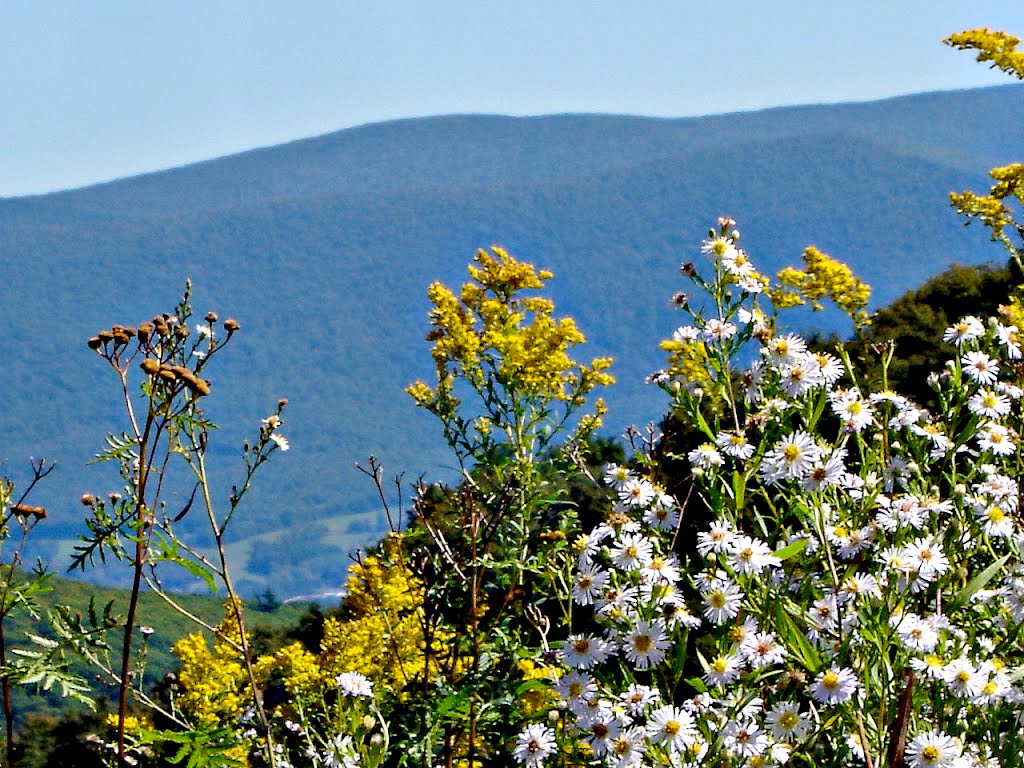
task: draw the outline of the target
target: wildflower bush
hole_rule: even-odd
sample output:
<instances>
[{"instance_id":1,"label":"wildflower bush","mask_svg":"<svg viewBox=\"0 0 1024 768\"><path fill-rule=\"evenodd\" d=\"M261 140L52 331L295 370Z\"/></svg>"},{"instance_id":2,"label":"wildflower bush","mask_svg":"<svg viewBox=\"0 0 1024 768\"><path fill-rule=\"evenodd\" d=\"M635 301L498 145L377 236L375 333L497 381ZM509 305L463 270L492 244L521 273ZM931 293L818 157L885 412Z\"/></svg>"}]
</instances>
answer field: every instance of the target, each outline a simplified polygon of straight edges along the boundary
<instances>
[{"instance_id":1,"label":"wildflower bush","mask_svg":"<svg viewBox=\"0 0 1024 768\"><path fill-rule=\"evenodd\" d=\"M682 436L632 430L630 459L598 465L594 437L606 408L597 394L613 382L610 359L576 360L584 334L541 293L552 276L497 247L477 252L462 289L429 286L432 380L407 387L414 402L437 418L462 475L451 486L416 484L411 506L392 505L375 458L364 471L376 485L393 532L352 565L343 609L325 620L315 642L291 642L257 652L228 566L223 539L259 467L289 444L280 432L285 402L261 422L225 507L215 503L205 459L213 427L202 411L211 364L241 327L234 320L193 322L188 292L175 310L134 326L113 326L88 341L117 377L126 420L98 458L116 465L124 487L103 497L84 494L88 531L73 559L80 568L108 556L126 563L133 584L127 613L55 611L51 633L9 657L3 623L13 609L32 612L47 575L19 576L19 547L0 567L0 675L7 725L7 765L15 765L10 685L51 684L86 700L86 681L67 672L66 653L82 655L119 694L109 733L95 738L110 765L404 767L563 766L863 766L867 768L1009 766L1024 757L1024 569L1019 490L1024 307L1018 287L993 319L967 315L943 330L944 360L926 379L937 405L930 410L887 387L893 349L878 345L872 376L841 347L825 350L786 330L780 311L830 301L863 330L870 290L846 265L809 246L802 263L767 277L742 247L734 220L722 217L680 271L687 284L671 298L685 319L661 344L667 366L649 376ZM136 621L137 596L145 586L186 614L159 578L167 567L180 567L226 593L224 620L214 627L193 616L198 630L175 643L180 669L157 693L142 686L146 631ZM1021 267L1019 205L1024 170L996 168L989 194L959 193L952 200L961 213L981 220ZM1023 74L1015 38L979 29L948 40L1017 75ZM46 517L0 481L0 544ZM181 523L194 506L206 522L204 539ZM38 463L29 490L49 469Z\"/></svg>"}]
</instances>

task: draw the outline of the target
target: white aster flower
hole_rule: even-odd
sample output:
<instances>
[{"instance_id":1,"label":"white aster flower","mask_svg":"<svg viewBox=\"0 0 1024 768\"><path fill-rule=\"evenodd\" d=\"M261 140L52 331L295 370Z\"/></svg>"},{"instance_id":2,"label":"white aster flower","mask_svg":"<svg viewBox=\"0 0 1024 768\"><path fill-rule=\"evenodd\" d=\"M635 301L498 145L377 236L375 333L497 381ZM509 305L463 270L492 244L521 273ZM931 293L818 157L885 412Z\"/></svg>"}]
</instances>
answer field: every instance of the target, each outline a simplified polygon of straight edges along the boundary
<instances>
[{"instance_id":1,"label":"white aster flower","mask_svg":"<svg viewBox=\"0 0 1024 768\"><path fill-rule=\"evenodd\" d=\"M707 470L713 467L722 466L725 461L713 443L703 443L703 444L687 453L687 457L691 464L696 467Z\"/></svg>"},{"instance_id":2,"label":"white aster flower","mask_svg":"<svg viewBox=\"0 0 1024 768\"><path fill-rule=\"evenodd\" d=\"M736 537L732 541L728 561L731 567L736 571L745 575L749 575L759 572L765 568L777 566L782 563L774 554L770 547L763 541L745 535Z\"/></svg>"},{"instance_id":3,"label":"white aster flower","mask_svg":"<svg viewBox=\"0 0 1024 768\"><path fill-rule=\"evenodd\" d=\"M665 653L670 644L670 640L663 625L659 622L653 622L639 621L635 626L625 637L622 644L623 651L626 657L633 666L638 669L647 669L660 663L665 657Z\"/></svg>"},{"instance_id":4,"label":"white aster flower","mask_svg":"<svg viewBox=\"0 0 1024 768\"><path fill-rule=\"evenodd\" d=\"M561 656L567 666L583 669L588 669L605 661L612 650L607 642L603 638L590 634L574 634L567 638L565 646L561 652Z\"/></svg>"},{"instance_id":5,"label":"white aster flower","mask_svg":"<svg viewBox=\"0 0 1024 768\"><path fill-rule=\"evenodd\" d=\"M787 435L774 445L764 458L761 470L766 482L773 483L781 479L800 479L821 458L821 452L811 435L803 431L797 431Z\"/></svg>"},{"instance_id":6,"label":"white aster flower","mask_svg":"<svg viewBox=\"0 0 1024 768\"><path fill-rule=\"evenodd\" d=\"M1018 360L1022 358L1021 340L1018 329L1015 325L1005 326L1001 324L996 324L996 333L999 340L1006 348L1006 355L1009 360Z\"/></svg>"},{"instance_id":7,"label":"white aster flower","mask_svg":"<svg viewBox=\"0 0 1024 768\"><path fill-rule=\"evenodd\" d=\"M521 764L538 767L542 765L544 759L554 753L556 746L554 734L550 728L543 724L535 723L529 725L521 731L517 738L513 754L515 760Z\"/></svg>"},{"instance_id":8,"label":"white aster flower","mask_svg":"<svg viewBox=\"0 0 1024 768\"><path fill-rule=\"evenodd\" d=\"M999 392L986 388L982 388L968 400L968 409L973 413L993 419L997 419L1009 413L1011 408L1009 398Z\"/></svg>"},{"instance_id":9,"label":"white aster flower","mask_svg":"<svg viewBox=\"0 0 1024 768\"><path fill-rule=\"evenodd\" d=\"M617 490L620 501L628 506L644 506L652 502L655 498L657 494L656 490L653 485L648 480L641 478L631 477L622 484Z\"/></svg>"},{"instance_id":10,"label":"white aster flower","mask_svg":"<svg viewBox=\"0 0 1024 768\"><path fill-rule=\"evenodd\" d=\"M815 701L825 705L841 704L851 699L860 687L856 676L852 669L834 666L829 669L820 673L811 687L811 694Z\"/></svg>"},{"instance_id":11,"label":"white aster flower","mask_svg":"<svg viewBox=\"0 0 1024 768\"><path fill-rule=\"evenodd\" d=\"M997 380L999 369L999 362L980 351L971 351L962 356L961 363L964 371L971 380L982 385L991 385Z\"/></svg>"},{"instance_id":12,"label":"white aster flower","mask_svg":"<svg viewBox=\"0 0 1024 768\"><path fill-rule=\"evenodd\" d=\"M681 752L694 742L697 735L696 725L693 717L689 712L671 705L666 705L652 712L648 720L646 730L651 741L657 744L664 744L671 749L677 752Z\"/></svg>"},{"instance_id":13,"label":"white aster flower","mask_svg":"<svg viewBox=\"0 0 1024 768\"><path fill-rule=\"evenodd\" d=\"M813 725L807 715L800 712L798 703L786 701L777 703L767 714L765 722L773 738L780 742L795 743L805 740Z\"/></svg>"},{"instance_id":14,"label":"white aster flower","mask_svg":"<svg viewBox=\"0 0 1024 768\"><path fill-rule=\"evenodd\" d=\"M653 542L641 534L624 534L612 547L610 553L614 563L619 568L632 571L638 570L649 564L653 556Z\"/></svg>"},{"instance_id":15,"label":"white aster flower","mask_svg":"<svg viewBox=\"0 0 1024 768\"><path fill-rule=\"evenodd\" d=\"M735 583L725 580L713 580L702 592L702 597L705 605L704 616L714 624L722 624L734 618L738 615L744 596L743 592Z\"/></svg>"},{"instance_id":16,"label":"white aster flower","mask_svg":"<svg viewBox=\"0 0 1024 768\"><path fill-rule=\"evenodd\" d=\"M349 697L373 697L372 682L366 676L357 672L350 671L339 674L336 678L336 684L343 695Z\"/></svg>"},{"instance_id":17,"label":"white aster flower","mask_svg":"<svg viewBox=\"0 0 1024 768\"><path fill-rule=\"evenodd\" d=\"M755 453L755 446L749 442L745 435L742 431L730 432L723 431L716 436L715 442L721 452L729 456L743 460L749 459Z\"/></svg>"},{"instance_id":18,"label":"white aster flower","mask_svg":"<svg viewBox=\"0 0 1024 768\"><path fill-rule=\"evenodd\" d=\"M577 574L572 593L573 598L576 603L583 606L590 605L595 601L603 590L609 578L609 574L605 571L600 569L581 569Z\"/></svg>"},{"instance_id":19,"label":"white aster flower","mask_svg":"<svg viewBox=\"0 0 1024 768\"><path fill-rule=\"evenodd\" d=\"M907 744L906 755L910 768L951 768L962 753L955 739L939 731L932 730L918 735Z\"/></svg>"},{"instance_id":20,"label":"white aster flower","mask_svg":"<svg viewBox=\"0 0 1024 768\"><path fill-rule=\"evenodd\" d=\"M966 342L975 340L985 333L985 327L981 320L973 316L966 316L957 323L945 330L943 337L943 341L953 344L959 347Z\"/></svg>"}]
</instances>

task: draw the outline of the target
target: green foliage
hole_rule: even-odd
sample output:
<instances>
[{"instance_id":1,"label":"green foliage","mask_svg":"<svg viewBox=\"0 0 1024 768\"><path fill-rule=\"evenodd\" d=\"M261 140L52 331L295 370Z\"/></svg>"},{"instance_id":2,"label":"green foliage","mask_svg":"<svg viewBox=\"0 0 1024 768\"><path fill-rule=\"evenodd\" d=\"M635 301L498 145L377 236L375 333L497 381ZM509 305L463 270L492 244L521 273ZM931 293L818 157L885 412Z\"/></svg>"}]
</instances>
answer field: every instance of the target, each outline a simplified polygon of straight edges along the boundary
<instances>
[{"instance_id":1,"label":"green foliage","mask_svg":"<svg viewBox=\"0 0 1024 768\"><path fill-rule=\"evenodd\" d=\"M940 370L949 356L949 347L942 342L943 332L961 318L970 315L983 317L998 316L1000 306L1007 303L1016 281L1008 267L981 266L971 267L956 265L913 289L873 315L870 326L847 346L863 372L875 386L882 388L879 348L889 342L894 343L894 354L887 370L887 384L891 389L911 397L922 404L934 408L937 404L935 394L928 381L929 374Z\"/></svg>"}]
</instances>

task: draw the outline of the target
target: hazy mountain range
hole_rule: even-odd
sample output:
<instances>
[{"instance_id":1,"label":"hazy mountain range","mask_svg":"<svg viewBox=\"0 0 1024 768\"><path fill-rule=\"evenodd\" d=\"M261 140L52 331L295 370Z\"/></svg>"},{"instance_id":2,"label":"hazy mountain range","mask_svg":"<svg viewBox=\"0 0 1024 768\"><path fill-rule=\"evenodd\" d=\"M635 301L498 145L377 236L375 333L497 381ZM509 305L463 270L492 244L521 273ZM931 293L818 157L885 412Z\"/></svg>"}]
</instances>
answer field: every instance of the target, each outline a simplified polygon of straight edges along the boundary
<instances>
[{"instance_id":1,"label":"hazy mountain range","mask_svg":"<svg viewBox=\"0 0 1024 768\"><path fill-rule=\"evenodd\" d=\"M345 551L375 538L384 527L373 488L352 466L372 454L409 479L450 477L449 461L435 423L414 408L402 389L413 379L430 376L425 289L433 278L460 284L475 248L495 243L557 274L550 287L560 313L573 314L591 342L583 355L612 354L619 383L610 396L609 431L659 418L665 400L642 379L663 362L657 345L680 321L667 300L680 287L679 262L697 257L699 241L720 214L735 216L754 262L766 273L795 262L810 243L847 262L874 287L875 308L954 262L975 263L1002 258L980 227L965 228L948 206L948 191L984 187L988 168L1024 159L1024 86L915 95L871 103L795 107L711 117L668 119L599 115L559 115L542 117L444 116L370 125L165 171L45 196L0 199L0 360L0 455L14 479L23 479L26 456L45 456L60 463L36 498L52 510L37 550L60 566L80 523L79 493L112 491L117 485L102 467L86 466L107 431L119 431L116 378L83 342L112 323L133 324L173 307L187 277L193 279L197 314L213 309L238 319L244 328L216 368L210 413L223 427L212 445L225 487L237 476L239 447L281 396L290 400L284 432L293 445L257 481L234 552L251 590L268 583L282 594L337 584L347 565ZM834 327L832 316L803 320Z\"/></svg>"}]
</instances>

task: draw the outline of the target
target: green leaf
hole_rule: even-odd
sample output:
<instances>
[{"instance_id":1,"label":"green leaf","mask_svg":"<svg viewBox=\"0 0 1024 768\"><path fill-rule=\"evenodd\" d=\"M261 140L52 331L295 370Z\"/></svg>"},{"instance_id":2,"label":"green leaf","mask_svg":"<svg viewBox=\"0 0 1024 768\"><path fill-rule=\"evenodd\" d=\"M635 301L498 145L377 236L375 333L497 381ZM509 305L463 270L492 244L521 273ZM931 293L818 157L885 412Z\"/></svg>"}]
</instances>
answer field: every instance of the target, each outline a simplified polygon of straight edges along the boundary
<instances>
[{"instance_id":1,"label":"green leaf","mask_svg":"<svg viewBox=\"0 0 1024 768\"><path fill-rule=\"evenodd\" d=\"M963 607L970 599L974 595L982 589L995 575L1001 571L1012 554L1007 554L990 565L967 584L956 596L947 607L946 614L948 615Z\"/></svg>"},{"instance_id":2,"label":"green leaf","mask_svg":"<svg viewBox=\"0 0 1024 768\"><path fill-rule=\"evenodd\" d=\"M809 543L809 539L802 537L792 542L786 546L774 552L774 556L784 561L789 559L800 553Z\"/></svg>"},{"instance_id":3,"label":"green leaf","mask_svg":"<svg viewBox=\"0 0 1024 768\"><path fill-rule=\"evenodd\" d=\"M820 656L784 608L781 602L775 603L776 629L785 646L811 673L815 673L821 668L822 664Z\"/></svg>"}]
</instances>

